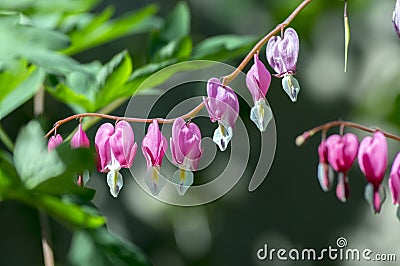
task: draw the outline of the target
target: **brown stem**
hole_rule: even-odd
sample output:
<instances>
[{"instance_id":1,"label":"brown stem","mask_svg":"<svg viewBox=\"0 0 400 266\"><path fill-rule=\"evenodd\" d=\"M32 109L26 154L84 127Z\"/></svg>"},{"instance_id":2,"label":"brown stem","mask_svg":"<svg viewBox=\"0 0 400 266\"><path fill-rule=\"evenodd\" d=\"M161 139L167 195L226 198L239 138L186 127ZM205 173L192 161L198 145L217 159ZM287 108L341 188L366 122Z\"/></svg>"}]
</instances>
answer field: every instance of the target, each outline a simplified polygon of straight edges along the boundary
<instances>
[{"instance_id":1,"label":"brown stem","mask_svg":"<svg viewBox=\"0 0 400 266\"><path fill-rule=\"evenodd\" d=\"M39 217L41 229L41 236L43 252L44 261L44 265L47 266L54 266L54 257L52 248L50 242L50 233L47 214L40 210L39 211Z\"/></svg>"},{"instance_id":2,"label":"brown stem","mask_svg":"<svg viewBox=\"0 0 400 266\"><path fill-rule=\"evenodd\" d=\"M400 136L395 135L376 128L371 128L363 126L359 124L347 121L331 121L313 128L304 132L304 133L296 138L296 143L299 147L300 146L310 137L311 137L316 133L320 131L326 132L326 131L332 127L339 126L340 126L341 131L345 127L350 127L358 129L366 132L373 133L377 131L379 131L383 134L388 138L398 141L400 141Z\"/></svg>"},{"instance_id":3,"label":"brown stem","mask_svg":"<svg viewBox=\"0 0 400 266\"><path fill-rule=\"evenodd\" d=\"M265 45L270 38L278 33L283 30L286 26L290 24L295 17L313 0L304 0L283 22L279 24L256 44L239 65L231 74L224 77L222 83L226 85L235 79L239 73L240 73L253 57L255 53L259 53L260 49ZM85 117L95 117L114 120L124 120L130 122L151 123L154 119L136 118L122 117L97 113L85 113L73 115L62 120L57 121L52 128L44 137L47 138L60 126L65 123L75 119L81 119ZM191 118L195 116L200 110L204 108L204 101L190 112L180 117L184 119ZM167 119L155 118L160 123L172 123L177 119L175 118Z\"/></svg>"},{"instance_id":4,"label":"brown stem","mask_svg":"<svg viewBox=\"0 0 400 266\"><path fill-rule=\"evenodd\" d=\"M45 138L48 138L57 128L63 124L75 119L80 119L86 117L97 117L105 119L116 120L116 121L120 120L124 120L128 122L141 123L150 123L155 119L160 123L165 124L170 124L174 122L177 118L164 119L160 118L138 118L124 117L117 116L98 113L81 113L83 114L78 114L70 116L62 120L57 121L54 126L45 136ZM180 116L184 119L186 119L194 117L197 113L201 111L204 106L204 102L202 102L192 110L188 113L182 116Z\"/></svg>"},{"instance_id":5,"label":"brown stem","mask_svg":"<svg viewBox=\"0 0 400 266\"><path fill-rule=\"evenodd\" d=\"M269 39L280 32L285 27L290 24L295 17L313 0L304 0L283 22L279 24L270 32L257 43L253 48L246 56L236 69L230 74L224 77L222 83L225 85L229 84L229 83L235 79L249 62L253 57L255 53L258 53L263 46L267 43Z\"/></svg>"}]
</instances>

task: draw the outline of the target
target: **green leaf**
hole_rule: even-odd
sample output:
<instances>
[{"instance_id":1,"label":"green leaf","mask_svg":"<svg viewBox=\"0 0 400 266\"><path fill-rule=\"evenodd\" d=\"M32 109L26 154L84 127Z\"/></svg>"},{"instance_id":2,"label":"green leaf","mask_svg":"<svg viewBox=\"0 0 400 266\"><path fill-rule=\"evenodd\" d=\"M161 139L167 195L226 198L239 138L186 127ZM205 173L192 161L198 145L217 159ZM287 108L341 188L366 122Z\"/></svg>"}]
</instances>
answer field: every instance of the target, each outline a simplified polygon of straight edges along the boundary
<instances>
[{"instance_id":1,"label":"green leaf","mask_svg":"<svg viewBox=\"0 0 400 266\"><path fill-rule=\"evenodd\" d=\"M28 78L31 73L32 68L30 69L28 68L26 60L17 60L19 61L15 61L15 64L5 71L1 72L0 73L0 87L1 91L0 96L0 102L13 90L23 81L27 78Z\"/></svg>"},{"instance_id":2,"label":"green leaf","mask_svg":"<svg viewBox=\"0 0 400 266\"><path fill-rule=\"evenodd\" d=\"M66 171L57 177L46 180L33 189L34 192L56 195L73 194L90 201L94 197L95 191L91 189L81 187L76 184L78 175L89 169L93 169L95 165L95 151L86 148L72 149L71 150L70 143L63 143L61 146L57 147L57 152L66 167Z\"/></svg>"},{"instance_id":3,"label":"green leaf","mask_svg":"<svg viewBox=\"0 0 400 266\"><path fill-rule=\"evenodd\" d=\"M185 37L181 39L177 39L170 42L166 45L158 50L153 57L154 61L158 62L169 59L174 58L181 60L187 59L190 55L192 50L192 41L190 37Z\"/></svg>"},{"instance_id":4,"label":"green leaf","mask_svg":"<svg viewBox=\"0 0 400 266\"><path fill-rule=\"evenodd\" d=\"M125 85L129 78L131 74L132 70L132 64L131 59L129 55L125 50L112 58L109 63L108 63L102 67L98 75L98 80L100 84L101 89L98 94L96 98L96 110L110 103L119 97L121 87Z\"/></svg>"},{"instance_id":5,"label":"green leaf","mask_svg":"<svg viewBox=\"0 0 400 266\"><path fill-rule=\"evenodd\" d=\"M152 16L157 12L157 8L154 4L147 7L133 13L129 13L120 18L114 19L116 20L107 21L111 9L107 9L90 23L86 25L86 27L74 32L70 36L73 44L67 49L63 51L67 54L73 54L102 44L129 34L135 34L145 32L160 27L160 20Z\"/></svg>"},{"instance_id":6,"label":"green leaf","mask_svg":"<svg viewBox=\"0 0 400 266\"><path fill-rule=\"evenodd\" d=\"M99 265L97 266L108 265L151 266L151 264L137 247L132 244L122 240L108 231L104 226L95 230L83 230L75 231L72 240L68 256L70 263L75 266L86 265Z\"/></svg>"},{"instance_id":7,"label":"green leaf","mask_svg":"<svg viewBox=\"0 0 400 266\"><path fill-rule=\"evenodd\" d=\"M71 58L53 51L67 47L69 43L68 37L61 33L54 31L29 25L15 24L7 18L5 19L0 19L0 31L2 34L2 41L0 47L0 63L2 63L3 68L8 68L11 66L15 65L15 61L24 58L33 63L46 69L48 72L63 75L65 75L73 71L86 72L77 61ZM92 78L89 73L87 73L88 79Z\"/></svg>"},{"instance_id":8,"label":"green leaf","mask_svg":"<svg viewBox=\"0 0 400 266\"><path fill-rule=\"evenodd\" d=\"M99 0L59 0L55 1L41 0L17 0L19 1L11 0L0 0L0 9L12 10L19 9L35 9L39 10L43 12L47 11L56 12L83 12L88 10L94 6Z\"/></svg>"},{"instance_id":9,"label":"green leaf","mask_svg":"<svg viewBox=\"0 0 400 266\"><path fill-rule=\"evenodd\" d=\"M69 88L64 84L60 83L55 87L53 88L46 86L46 90L54 97L59 100L68 105L75 111L79 113L80 112L90 112L94 111L94 103L89 100L85 95L78 93L73 90Z\"/></svg>"},{"instance_id":10,"label":"green leaf","mask_svg":"<svg viewBox=\"0 0 400 266\"><path fill-rule=\"evenodd\" d=\"M100 215L95 211L86 206L80 206L67 200L62 200L56 197L51 196L47 195L39 195L36 199L37 203L37 207L42 209L68 226L74 228L95 228L104 225L106 221L104 217Z\"/></svg>"},{"instance_id":11,"label":"green leaf","mask_svg":"<svg viewBox=\"0 0 400 266\"><path fill-rule=\"evenodd\" d=\"M168 16L166 20L165 24L160 34L160 38L165 41L168 42L175 40L184 38L190 34L190 11L188 7L186 2L179 2Z\"/></svg>"},{"instance_id":12,"label":"green leaf","mask_svg":"<svg viewBox=\"0 0 400 266\"><path fill-rule=\"evenodd\" d=\"M44 134L38 122L32 121L22 128L17 138L14 151L14 163L17 171L26 188L31 189L43 182L51 178L61 175L65 170L65 166L58 156L56 152L48 152L43 139Z\"/></svg>"},{"instance_id":13,"label":"green leaf","mask_svg":"<svg viewBox=\"0 0 400 266\"><path fill-rule=\"evenodd\" d=\"M24 103L28 100L35 95L35 93L39 90L43 83L45 76L45 72L41 69L34 69L31 73L28 78L23 81L1 100L0 101L0 119L6 116Z\"/></svg>"},{"instance_id":14,"label":"green leaf","mask_svg":"<svg viewBox=\"0 0 400 266\"><path fill-rule=\"evenodd\" d=\"M196 46L193 51L192 58L195 59L203 59L221 61L221 60L230 59L245 53L255 44L256 38L248 36L224 35L219 36L211 37L203 41Z\"/></svg>"}]
</instances>

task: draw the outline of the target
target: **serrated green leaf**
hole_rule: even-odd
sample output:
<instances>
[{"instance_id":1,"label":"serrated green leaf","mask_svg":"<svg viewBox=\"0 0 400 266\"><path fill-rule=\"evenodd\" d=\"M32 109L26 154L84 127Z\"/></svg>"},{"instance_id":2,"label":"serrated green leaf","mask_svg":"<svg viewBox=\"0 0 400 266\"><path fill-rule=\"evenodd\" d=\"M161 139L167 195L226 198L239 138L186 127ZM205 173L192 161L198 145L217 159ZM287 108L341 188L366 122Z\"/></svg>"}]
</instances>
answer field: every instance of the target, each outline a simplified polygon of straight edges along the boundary
<instances>
[{"instance_id":1,"label":"serrated green leaf","mask_svg":"<svg viewBox=\"0 0 400 266\"><path fill-rule=\"evenodd\" d=\"M160 34L160 38L165 41L168 42L181 39L189 35L190 33L190 23L191 25L190 11L188 7L186 2L179 2L168 16L166 20L165 24Z\"/></svg>"},{"instance_id":2,"label":"serrated green leaf","mask_svg":"<svg viewBox=\"0 0 400 266\"><path fill-rule=\"evenodd\" d=\"M36 92L40 89L43 83L45 76L45 72L41 69L32 70L30 75L16 87L9 92L0 102L0 120L6 116L27 101L34 96Z\"/></svg>"},{"instance_id":3,"label":"serrated green leaf","mask_svg":"<svg viewBox=\"0 0 400 266\"><path fill-rule=\"evenodd\" d=\"M132 70L132 64L131 59L129 55L126 51L124 51L114 56L110 62L103 66L99 73L98 80L99 80L101 89L100 90L96 97L96 110L110 103L114 100L118 98L120 95L121 86L122 88L128 80L131 74Z\"/></svg>"},{"instance_id":4,"label":"serrated green leaf","mask_svg":"<svg viewBox=\"0 0 400 266\"><path fill-rule=\"evenodd\" d=\"M157 10L156 5L151 5L138 11L127 14L119 18L109 21L103 21L103 23L98 23L98 19L95 19L95 24L90 23L85 27L71 34L72 45L68 49L64 50L64 53L69 54L73 54L124 36L131 34L141 33L144 32L159 28L161 21L153 16Z\"/></svg>"},{"instance_id":5,"label":"serrated green leaf","mask_svg":"<svg viewBox=\"0 0 400 266\"><path fill-rule=\"evenodd\" d=\"M36 196L37 206L45 211L68 226L74 228L96 228L105 224L106 221L104 217L82 207L78 205L68 201L62 200L56 197L51 196L42 194L37 197Z\"/></svg>"},{"instance_id":6,"label":"serrated green leaf","mask_svg":"<svg viewBox=\"0 0 400 266\"><path fill-rule=\"evenodd\" d=\"M132 244L122 240L108 231L104 226L95 230L81 230L74 233L68 256L70 263L75 266L86 265L99 265L97 266L108 265L151 266L151 264L137 247Z\"/></svg>"},{"instance_id":7,"label":"serrated green leaf","mask_svg":"<svg viewBox=\"0 0 400 266\"><path fill-rule=\"evenodd\" d=\"M255 37L248 36L226 35L221 35L219 36L211 37L203 41L194 47L192 55L192 59L201 59L214 60L218 61L226 59L231 59L235 57L245 53L254 45L256 41Z\"/></svg>"},{"instance_id":8,"label":"serrated green leaf","mask_svg":"<svg viewBox=\"0 0 400 266\"><path fill-rule=\"evenodd\" d=\"M41 183L51 178L61 175L65 170L65 166L55 151L49 153L43 139L44 134L38 122L32 121L23 128L21 130L17 137L14 152L14 161L15 167L22 181L28 189L32 189Z\"/></svg>"}]
</instances>

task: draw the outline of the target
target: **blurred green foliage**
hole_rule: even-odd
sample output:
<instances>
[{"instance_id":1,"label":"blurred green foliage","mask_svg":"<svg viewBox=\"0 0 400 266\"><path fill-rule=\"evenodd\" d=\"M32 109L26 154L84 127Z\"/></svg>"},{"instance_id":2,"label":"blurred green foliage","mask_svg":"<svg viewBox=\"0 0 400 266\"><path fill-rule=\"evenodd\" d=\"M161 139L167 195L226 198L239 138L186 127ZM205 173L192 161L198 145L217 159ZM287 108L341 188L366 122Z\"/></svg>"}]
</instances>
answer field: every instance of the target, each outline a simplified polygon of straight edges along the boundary
<instances>
[{"instance_id":1,"label":"blurred green foliage","mask_svg":"<svg viewBox=\"0 0 400 266\"><path fill-rule=\"evenodd\" d=\"M157 16L158 6L151 4L136 11L115 16L113 7L109 6L96 14L91 11L97 4L97 0L59 0L55 1L15 0L0 2L0 30L2 37L0 44L0 120L10 116L25 103L43 90L75 113L104 111L111 112L140 90L150 89L164 82L176 73L185 70L177 66L170 68L155 80L146 80L155 72L176 63L191 59L210 59L219 60L235 58L248 50L255 41L254 37L231 35L211 37L194 46L191 35L191 16L188 4L179 1L166 18ZM52 152L48 152L44 138L44 133L39 122L33 120L20 129L14 144L5 131L0 127L0 139L9 150L0 150L0 201L16 200L46 213L72 230L73 234L68 260L72 265L149 265L149 262L133 244L122 241L108 231L104 226L106 219L91 202L95 194L94 190L76 186L76 178L79 173L94 169L94 151L90 149L72 149L65 143ZM149 40L148 50L141 52L147 55L144 64L134 63L128 51L124 50L116 54L106 64L97 60L83 64L75 59L74 55L126 36L147 33ZM93 124L88 121L86 128Z\"/></svg>"}]
</instances>

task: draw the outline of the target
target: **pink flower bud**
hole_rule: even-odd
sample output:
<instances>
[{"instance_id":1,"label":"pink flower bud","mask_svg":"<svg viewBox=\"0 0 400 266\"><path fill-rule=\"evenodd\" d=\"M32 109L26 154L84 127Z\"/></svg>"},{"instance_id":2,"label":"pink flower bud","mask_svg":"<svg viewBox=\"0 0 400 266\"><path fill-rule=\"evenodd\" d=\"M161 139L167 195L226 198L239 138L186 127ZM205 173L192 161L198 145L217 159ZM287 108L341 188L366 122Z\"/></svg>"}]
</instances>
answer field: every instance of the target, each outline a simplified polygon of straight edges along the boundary
<instances>
[{"instance_id":1,"label":"pink flower bud","mask_svg":"<svg viewBox=\"0 0 400 266\"><path fill-rule=\"evenodd\" d=\"M336 189L336 193L337 197L340 201L345 202L350 194L349 184L348 180L347 173L352 166L357 155L359 144L357 137L351 133L347 133L346 135L340 136L336 134L329 136L326 141L326 145L328 150L328 161L335 171L339 172L338 179L338 183Z\"/></svg>"},{"instance_id":2,"label":"pink flower bud","mask_svg":"<svg viewBox=\"0 0 400 266\"><path fill-rule=\"evenodd\" d=\"M74 148L79 148L81 147L88 148L90 147L90 143L88 138L86 134L83 130L82 128L82 124L79 124L79 127L75 134L73 136L71 140L71 147Z\"/></svg>"},{"instance_id":3,"label":"pink flower bud","mask_svg":"<svg viewBox=\"0 0 400 266\"><path fill-rule=\"evenodd\" d=\"M252 96L254 104L258 101L265 98L271 82L271 75L263 63L259 59L257 52L254 56L254 63L248 72L246 78L246 84Z\"/></svg>"},{"instance_id":4,"label":"pink flower bud","mask_svg":"<svg viewBox=\"0 0 400 266\"><path fill-rule=\"evenodd\" d=\"M49 152L53 150L57 147L63 143L63 139L61 135L59 134L54 135L56 136L52 136L49 138L48 145L48 150Z\"/></svg>"},{"instance_id":5,"label":"pink flower bud","mask_svg":"<svg viewBox=\"0 0 400 266\"><path fill-rule=\"evenodd\" d=\"M219 147L221 151L225 150L233 134L233 130L234 126L239 114L239 104L238 99L234 91L230 87L222 85L220 81L216 78L211 78L207 84L207 92L208 98L204 100L207 109L212 122L218 121L219 126L214 133L213 140Z\"/></svg>"},{"instance_id":6,"label":"pink flower bud","mask_svg":"<svg viewBox=\"0 0 400 266\"><path fill-rule=\"evenodd\" d=\"M95 137L95 145L97 154L98 162L97 166L99 171L107 173L107 182L110 188L110 193L115 197L117 197L119 192L123 185L122 175L118 172L122 168L128 168L132 165L135 155L136 155L137 145L134 141L134 134L132 129L128 122L124 121L120 121L116 123L115 128L112 124L108 123L103 124L98 130Z\"/></svg>"},{"instance_id":7,"label":"pink flower bud","mask_svg":"<svg viewBox=\"0 0 400 266\"><path fill-rule=\"evenodd\" d=\"M351 133L347 133L346 135L340 136L336 134L329 136L327 140L326 139L326 143L328 150L328 159L329 163L335 171L345 173L350 170L355 159L357 155L359 144L357 137Z\"/></svg>"},{"instance_id":8,"label":"pink flower bud","mask_svg":"<svg viewBox=\"0 0 400 266\"><path fill-rule=\"evenodd\" d=\"M365 176L368 182L374 185L374 187L378 188L382 182L384 176L388 161L388 149L387 142L385 136L380 131L375 132L373 137L368 136L363 139L360 144L358 155L358 162L361 170Z\"/></svg>"},{"instance_id":9,"label":"pink flower bud","mask_svg":"<svg viewBox=\"0 0 400 266\"><path fill-rule=\"evenodd\" d=\"M391 191L393 204L400 204L400 153L398 153L393 162L391 169L389 181L389 187Z\"/></svg>"},{"instance_id":10,"label":"pink flower bud","mask_svg":"<svg viewBox=\"0 0 400 266\"><path fill-rule=\"evenodd\" d=\"M328 149L325 140L322 140L321 143L318 148L319 159L318 172L318 179L321 187L325 192L330 190L331 186L332 186L333 178L334 175L332 167L329 165L328 160Z\"/></svg>"},{"instance_id":11,"label":"pink flower bud","mask_svg":"<svg viewBox=\"0 0 400 266\"><path fill-rule=\"evenodd\" d=\"M177 118L173 124L172 131L172 136L170 142L173 163L179 165L179 167L186 169L197 170L198 164L202 154L201 143L201 134L200 130L197 125L191 122L187 123L181 118Z\"/></svg>"},{"instance_id":12,"label":"pink flower bud","mask_svg":"<svg viewBox=\"0 0 400 266\"><path fill-rule=\"evenodd\" d=\"M400 0L397 0L395 6L393 13L392 20L392 21L395 31L400 38Z\"/></svg>"},{"instance_id":13,"label":"pink flower bud","mask_svg":"<svg viewBox=\"0 0 400 266\"><path fill-rule=\"evenodd\" d=\"M156 166L161 167L163 157L168 147L167 141L165 137L164 137L159 129L159 126L157 120L153 120L153 122L149 125L147 133L142 142L142 151L146 159L148 168Z\"/></svg>"},{"instance_id":14,"label":"pink flower bud","mask_svg":"<svg viewBox=\"0 0 400 266\"><path fill-rule=\"evenodd\" d=\"M279 36L273 36L268 42L266 50L267 59L270 65L276 72L279 76L283 76L285 73L292 74L296 73L296 65L298 57L299 49L299 40L298 36L296 32L293 28L287 28L284 32L284 37L282 38Z\"/></svg>"}]
</instances>

